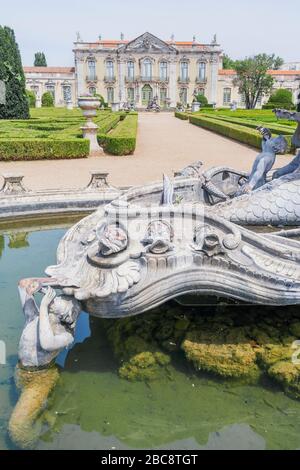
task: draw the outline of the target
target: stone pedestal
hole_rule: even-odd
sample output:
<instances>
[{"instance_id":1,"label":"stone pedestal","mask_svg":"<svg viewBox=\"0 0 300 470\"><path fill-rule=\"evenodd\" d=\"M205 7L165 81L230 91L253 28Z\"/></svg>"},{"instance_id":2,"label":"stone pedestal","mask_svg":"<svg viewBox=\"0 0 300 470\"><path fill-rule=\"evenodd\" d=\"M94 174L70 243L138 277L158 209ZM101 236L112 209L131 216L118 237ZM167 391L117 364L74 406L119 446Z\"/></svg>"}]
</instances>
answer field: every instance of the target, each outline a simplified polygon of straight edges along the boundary
<instances>
[{"instance_id":1,"label":"stone pedestal","mask_svg":"<svg viewBox=\"0 0 300 470\"><path fill-rule=\"evenodd\" d=\"M110 173L103 173L96 170L95 171L91 171L91 179L89 184L86 189L89 190L104 190L110 187L110 186L107 179L109 174Z\"/></svg>"},{"instance_id":2,"label":"stone pedestal","mask_svg":"<svg viewBox=\"0 0 300 470\"><path fill-rule=\"evenodd\" d=\"M112 112L119 112L120 110L120 103L118 102L113 103L111 104Z\"/></svg>"},{"instance_id":3,"label":"stone pedestal","mask_svg":"<svg viewBox=\"0 0 300 470\"><path fill-rule=\"evenodd\" d=\"M90 142L90 152L89 156L96 156L103 155L104 152L102 147L100 147L100 146L97 139L98 126L94 123L92 121L88 121L86 125L81 127L81 128L83 132L83 138L88 139Z\"/></svg>"},{"instance_id":4,"label":"stone pedestal","mask_svg":"<svg viewBox=\"0 0 300 470\"><path fill-rule=\"evenodd\" d=\"M200 111L201 107L201 104L198 102L193 102L192 105L192 112L196 112Z\"/></svg>"},{"instance_id":5,"label":"stone pedestal","mask_svg":"<svg viewBox=\"0 0 300 470\"><path fill-rule=\"evenodd\" d=\"M4 183L3 186L0 191L0 194L18 194L27 192L26 188L23 185L23 183L24 175L18 174L8 173L6 173L2 175L4 179Z\"/></svg>"},{"instance_id":6,"label":"stone pedestal","mask_svg":"<svg viewBox=\"0 0 300 470\"><path fill-rule=\"evenodd\" d=\"M72 101L68 101L66 104L66 108L69 110L73 110L73 105Z\"/></svg>"},{"instance_id":7,"label":"stone pedestal","mask_svg":"<svg viewBox=\"0 0 300 470\"><path fill-rule=\"evenodd\" d=\"M35 104L36 108L41 108L42 106L42 102L40 97L37 97L36 100L36 106Z\"/></svg>"}]
</instances>

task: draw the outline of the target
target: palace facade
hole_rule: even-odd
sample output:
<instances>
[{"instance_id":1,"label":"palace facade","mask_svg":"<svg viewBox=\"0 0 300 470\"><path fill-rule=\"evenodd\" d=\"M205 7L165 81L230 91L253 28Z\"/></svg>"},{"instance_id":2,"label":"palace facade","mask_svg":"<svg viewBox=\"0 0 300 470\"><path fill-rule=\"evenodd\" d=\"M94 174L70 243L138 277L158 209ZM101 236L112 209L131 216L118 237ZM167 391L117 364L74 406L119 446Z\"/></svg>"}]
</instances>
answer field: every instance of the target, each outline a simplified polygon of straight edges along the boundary
<instances>
[{"instance_id":1,"label":"palace facade","mask_svg":"<svg viewBox=\"0 0 300 470\"><path fill-rule=\"evenodd\" d=\"M210 102L218 107L228 106L235 100L240 108L244 106L244 100L234 85L235 71L223 69L222 50L215 35L210 44L200 44L194 36L193 41L179 42L172 37L170 41L164 41L149 33L145 33L132 41L126 41L122 34L120 40L100 40L93 42L83 42L78 34L74 49L75 68L47 67L25 67L27 88L33 90L39 99L45 91L50 91L54 96L56 106L63 106L70 101L75 107L78 95L100 93L109 104L116 103L134 102L137 108L142 109L147 107L149 100L157 96L162 108L175 108L178 102L186 104L191 103L195 92L204 94ZM275 78L274 89L287 88L292 92L296 103L300 92L300 70L289 70L269 71ZM259 107L269 98L262 97Z\"/></svg>"}]
</instances>

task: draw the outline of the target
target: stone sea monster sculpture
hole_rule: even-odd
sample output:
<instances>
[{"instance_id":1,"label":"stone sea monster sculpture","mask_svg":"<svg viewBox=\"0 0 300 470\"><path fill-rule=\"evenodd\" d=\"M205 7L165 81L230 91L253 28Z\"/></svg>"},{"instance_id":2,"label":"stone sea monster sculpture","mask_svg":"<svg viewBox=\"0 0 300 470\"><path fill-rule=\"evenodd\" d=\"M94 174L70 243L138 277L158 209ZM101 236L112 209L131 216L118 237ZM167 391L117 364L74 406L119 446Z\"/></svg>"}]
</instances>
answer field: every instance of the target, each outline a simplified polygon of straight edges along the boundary
<instances>
[{"instance_id":1,"label":"stone sea monster sculpture","mask_svg":"<svg viewBox=\"0 0 300 470\"><path fill-rule=\"evenodd\" d=\"M253 304L284 305L300 304L300 242L290 238L289 233L267 231L260 233L247 229L247 225L297 226L300 222L300 174L296 163L290 167L293 171L272 180L271 171L277 154L287 149L284 137L272 138L270 132L264 128L259 130L263 137L263 152L257 157L250 175L224 167L201 172L202 162L194 163L177 174L173 181L165 175L163 183L156 183L131 189L109 204L83 219L68 231L60 242L57 253L57 265L46 269L48 278L20 282L20 292L26 322L19 349L20 364L17 369L17 382L21 383L23 390L10 422L9 429L12 439L22 447L30 447L36 436L35 429L49 394L57 381L58 373L53 364L60 351L72 343L77 318L81 309L96 317L109 319L135 316L157 307L171 299L190 294L216 296ZM35 292L42 292L44 296L39 309L34 299ZM56 298L53 287L63 292ZM285 115L282 109L278 115Z\"/></svg>"}]
</instances>

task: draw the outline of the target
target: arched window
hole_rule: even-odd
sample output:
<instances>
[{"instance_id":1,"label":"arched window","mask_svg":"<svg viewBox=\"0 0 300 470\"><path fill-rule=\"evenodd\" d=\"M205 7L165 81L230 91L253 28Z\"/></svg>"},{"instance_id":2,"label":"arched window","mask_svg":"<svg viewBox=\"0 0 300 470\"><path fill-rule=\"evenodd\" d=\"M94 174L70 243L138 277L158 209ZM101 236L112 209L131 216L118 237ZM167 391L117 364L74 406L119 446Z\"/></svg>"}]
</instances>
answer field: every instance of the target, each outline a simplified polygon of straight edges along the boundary
<instances>
[{"instance_id":1,"label":"arched window","mask_svg":"<svg viewBox=\"0 0 300 470\"><path fill-rule=\"evenodd\" d=\"M52 96L55 101L55 85L53 84L46 84L46 92L50 93Z\"/></svg>"},{"instance_id":2,"label":"arched window","mask_svg":"<svg viewBox=\"0 0 300 470\"><path fill-rule=\"evenodd\" d=\"M89 87L89 94L93 96L96 94L96 87L92 86L93 87Z\"/></svg>"},{"instance_id":3,"label":"arched window","mask_svg":"<svg viewBox=\"0 0 300 470\"><path fill-rule=\"evenodd\" d=\"M164 62L160 62L160 79L163 80L167 80L168 76L168 65L166 61L162 61Z\"/></svg>"},{"instance_id":4,"label":"arched window","mask_svg":"<svg viewBox=\"0 0 300 470\"><path fill-rule=\"evenodd\" d=\"M225 105L229 105L231 102L231 88L224 88L223 91L223 104Z\"/></svg>"},{"instance_id":5,"label":"arched window","mask_svg":"<svg viewBox=\"0 0 300 470\"><path fill-rule=\"evenodd\" d=\"M203 88L198 88L197 93L203 95L205 95L205 89Z\"/></svg>"},{"instance_id":6,"label":"arched window","mask_svg":"<svg viewBox=\"0 0 300 470\"><path fill-rule=\"evenodd\" d=\"M167 104L166 99L167 101L167 89L165 88L160 88L160 106L164 108L165 108Z\"/></svg>"},{"instance_id":7,"label":"arched window","mask_svg":"<svg viewBox=\"0 0 300 470\"><path fill-rule=\"evenodd\" d=\"M143 62L143 78L147 80L151 80L152 78L152 63L150 59L145 59Z\"/></svg>"},{"instance_id":8,"label":"arched window","mask_svg":"<svg viewBox=\"0 0 300 470\"><path fill-rule=\"evenodd\" d=\"M198 75L199 81L205 81L206 79L206 63L204 62L200 62L199 65L198 71Z\"/></svg>"},{"instance_id":9,"label":"arched window","mask_svg":"<svg viewBox=\"0 0 300 470\"><path fill-rule=\"evenodd\" d=\"M128 102L130 103L134 103L135 99L135 92L134 88L130 87L131 88L128 88L127 92Z\"/></svg>"},{"instance_id":10,"label":"arched window","mask_svg":"<svg viewBox=\"0 0 300 470\"><path fill-rule=\"evenodd\" d=\"M127 64L127 77L132 80L134 80L135 70L134 63L133 61L129 61Z\"/></svg>"},{"instance_id":11,"label":"arched window","mask_svg":"<svg viewBox=\"0 0 300 470\"><path fill-rule=\"evenodd\" d=\"M90 59L92 60L88 60L88 79L91 80L96 80L96 63L94 59Z\"/></svg>"},{"instance_id":12,"label":"arched window","mask_svg":"<svg viewBox=\"0 0 300 470\"><path fill-rule=\"evenodd\" d=\"M107 102L110 104L114 102L114 88L110 87L108 87L107 90Z\"/></svg>"},{"instance_id":13,"label":"arched window","mask_svg":"<svg viewBox=\"0 0 300 470\"><path fill-rule=\"evenodd\" d=\"M181 62L180 67L180 77L181 81L188 81L189 70L188 63L189 62L183 61L185 62Z\"/></svg>"},{"instance_id":14,"label":"arched window","mask_svg":"<svg viewBox=\"0 0 300 470\"><path fill-rule=\"evenodd\" d=\"M106 60L106 73L107 77L111 79L114 78L114 64L112 60L108 60L107 62Z\"/></svg>"},{"instance_id":15,"label":"arched window","mask_svg":"<svg viewBox=\"0 0 300 470\"><path fill-rule=\"evenodd\" d=\"M180 100L183 105L186 105L187 103L187 88L181 88L180 91Z\"/></svg>"}]
</instances>

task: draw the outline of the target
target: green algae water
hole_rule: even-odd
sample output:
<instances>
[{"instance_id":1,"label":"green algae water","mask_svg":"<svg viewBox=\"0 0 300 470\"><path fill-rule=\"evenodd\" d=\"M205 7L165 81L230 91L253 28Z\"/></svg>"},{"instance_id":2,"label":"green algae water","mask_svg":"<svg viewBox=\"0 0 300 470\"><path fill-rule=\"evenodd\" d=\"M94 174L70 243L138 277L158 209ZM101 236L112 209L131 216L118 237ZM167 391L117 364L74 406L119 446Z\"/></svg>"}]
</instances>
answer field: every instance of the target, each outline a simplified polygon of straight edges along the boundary
<instances>
[{"instance_id":1,"label":"green algae water","mask_svg":"<svg viewBox=\"0 0 300 470\"><path fill-rule=\"evenodd\" d=\"M49 401L45 414L47 421L35 448L40 450L53 449L220 449L300 449L300 402L287 396L280 387L265 378L257 385L239 384L197 373L192 365L179 353L174 354L167 374L162 374L158 380L146 382L121 380L119 373L120 364L115 357L103 321L89 318L84 312L78 324L75 343L72 349L60 355L57 363L61 368L61 378ZM10 414L18 399L18 394L14 384L14 369L17 362L17 347L23 324L23 318L17 291L17 283L20 278L43 275L45 267L55 262L57 244L65 232L64 228L23 232L19 229L0 236L0 340L6 345L7 361L5 365L0 365L0 450L15 449L7 434L7 426ZM188 307L176 307L185 311ZM146 313L143 321L148 322Z\"/></svg>"}]
</instances>

